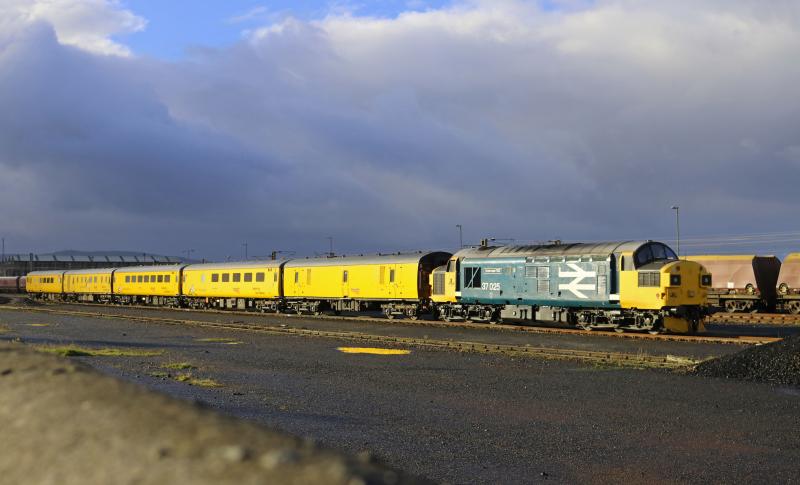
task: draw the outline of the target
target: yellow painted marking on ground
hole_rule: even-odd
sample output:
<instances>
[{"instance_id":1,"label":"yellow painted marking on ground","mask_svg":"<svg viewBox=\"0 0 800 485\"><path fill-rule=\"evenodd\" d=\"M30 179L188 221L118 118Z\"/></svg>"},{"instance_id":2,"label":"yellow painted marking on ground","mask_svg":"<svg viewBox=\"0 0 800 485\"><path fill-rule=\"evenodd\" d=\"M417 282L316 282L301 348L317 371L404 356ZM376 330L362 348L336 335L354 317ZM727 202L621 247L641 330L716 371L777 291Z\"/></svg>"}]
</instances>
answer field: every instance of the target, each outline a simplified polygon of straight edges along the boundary
<instances>
[{"instance_id":1,"label":"yellow painted marking on ground","mask_svg":"<svg viewBox=\"0 0 800 485\"><path fill-rule=\"evenodd\" d=\"M30 323L32 324L27 324L28 326L37 327L46 327L50 326L50 324L42 323Z\"/></svg>"},{"instance_id":2,"label":"yellow painted marking on ground","mask_svg":"<svg viewBox=\"0 0 800 485\"><path fill-rule=\"evenodd\" d=\"M349 347L339 347L336 349L344 353L355 354L364 354L387 355L406 355L412 352L409 350L395 349L377 348Z\"/></svg>"}]
</instances>

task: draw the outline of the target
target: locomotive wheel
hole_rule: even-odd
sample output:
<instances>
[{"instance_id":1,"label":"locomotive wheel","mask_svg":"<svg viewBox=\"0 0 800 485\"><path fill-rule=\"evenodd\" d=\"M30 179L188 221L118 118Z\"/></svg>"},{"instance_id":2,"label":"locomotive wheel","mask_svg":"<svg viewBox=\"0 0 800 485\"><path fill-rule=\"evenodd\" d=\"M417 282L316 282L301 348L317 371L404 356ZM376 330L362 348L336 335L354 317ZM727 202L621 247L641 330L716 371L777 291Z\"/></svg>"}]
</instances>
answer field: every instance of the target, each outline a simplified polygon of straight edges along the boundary
<instances>
[{"instance_id":1,"label":"locomotive wheel","mask_svg":"<svg viewBox=\"0 0 800 485\"><path fill-rule=\"evenodd\" d=\"M726 312L731 313L735 313L737 310L737 306L735 301L729 300L725 302L725 308Z\"/></svg>"},{"instance_id":2,"label":"locomotive wheel","mask_svg":"<svg viewBox=\"0 0 800 485\"><path fill-rule=\"evenodd\" d=\"M800 314L800 302L794 302L790 303L789 307L789 311L793 314Z\"/></svg>"}]
</instances>

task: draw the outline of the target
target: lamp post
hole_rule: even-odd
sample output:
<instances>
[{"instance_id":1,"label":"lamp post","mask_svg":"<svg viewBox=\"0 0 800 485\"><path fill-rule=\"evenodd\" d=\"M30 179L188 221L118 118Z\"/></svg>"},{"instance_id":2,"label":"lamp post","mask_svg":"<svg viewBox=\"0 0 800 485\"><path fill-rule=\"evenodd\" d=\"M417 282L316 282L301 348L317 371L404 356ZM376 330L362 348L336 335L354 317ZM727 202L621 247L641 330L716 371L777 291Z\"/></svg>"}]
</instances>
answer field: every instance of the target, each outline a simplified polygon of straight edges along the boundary
<instances>
[{"instance_id":1,"label":"lamp post","mask_svg":"<svg viewBox=\"0 0 800 485\"><path fill-rule=\"evenodd\" d=\"M676 247L679 259L681 254L680 249L680 227L679 210L679 206L672 206L670 209L675 210L676 218Z\"/></svg>"},{"instance_id":2,"label":"lamp post","mask_svg":"<svg viewBox=\"0 0 800 485\"><path fill-rule=\"evenodd\" d=\"M334 257L333 242L333 237L330 236L326 238L329 240L329 247L330 249L329 254L329 258L333 258Z\"/></svg>"},{"instance_id":3,"label":"lamp post","mask_svg":"<svg viewBox=\"0 0 800 485\"><path fill-rule=\"evenodd\" d=\"M458 228L459 232L459 249L462 249L463 247L463 229L461 224L457 224L456 227Z\"/></svg>"}]
</instances>

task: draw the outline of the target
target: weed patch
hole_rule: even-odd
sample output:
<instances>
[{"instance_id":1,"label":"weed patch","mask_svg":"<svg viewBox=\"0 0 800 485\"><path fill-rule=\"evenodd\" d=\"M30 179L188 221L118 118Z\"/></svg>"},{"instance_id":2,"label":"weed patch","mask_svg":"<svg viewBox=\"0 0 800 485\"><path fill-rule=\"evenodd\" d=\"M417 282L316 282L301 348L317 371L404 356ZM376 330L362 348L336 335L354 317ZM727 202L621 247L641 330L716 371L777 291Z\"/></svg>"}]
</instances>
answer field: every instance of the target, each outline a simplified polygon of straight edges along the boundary
<instances>
[{"instance_id":1,"label":"weed patch","mask_svg":"<svg viewBox=\"0 0 800 485\"><path fill-rule=\"evenodd\" d=\"M34 348L41 352L49 353L67 357L75 356L128 357L142 357L157 356L163 354L163 350L149 350L131 349L109 348L102 348L96 349L71 345L66 346L35 346Z\"/></svg>"},{"instance_id":2,"label":"weed patch","mask_svg":"<svg viewBox=\"0 0 800 485\"><path fill-rule=\"evenodd\" d=\"M232 345L242 344L243 342L230 338L203 338L195 340L198 342L217 343Z\"/></svg>"},{"instance_id":3,"label":"weed patch","mask_svg":"<svg viewBox=\"0 0 800 485\"><path fill-rule=\"evenodd\" d=\"M174 376L175 381L184 382L190 385L201 387L221 387L221 384L214 380L209 378L200 378L196 377L191 373L182 373Z\"/></svg>"},{"instance_id":4,"label":"weed patch","mask_svg":"<svg viewBox=\"0 0 800 485\"><path fill-rule=\"evenodd\" d=\"M196 369L198 367L188 362L177 362L173 363L163 364L161 367L168 369L181 370L189 370Z\"/></svg>"}]
</instances>

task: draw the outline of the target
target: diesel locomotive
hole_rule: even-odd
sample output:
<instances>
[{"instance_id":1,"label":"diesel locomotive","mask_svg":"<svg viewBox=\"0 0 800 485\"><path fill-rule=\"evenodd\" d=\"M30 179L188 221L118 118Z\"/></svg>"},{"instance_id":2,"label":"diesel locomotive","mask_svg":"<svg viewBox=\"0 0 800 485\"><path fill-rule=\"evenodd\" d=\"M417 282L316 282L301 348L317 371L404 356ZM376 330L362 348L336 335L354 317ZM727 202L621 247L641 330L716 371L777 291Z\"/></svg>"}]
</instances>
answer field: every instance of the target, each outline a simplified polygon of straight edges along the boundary
<instances>
[{"instance_id":1,"label":"diesel locomotive","mask_svg":"<svg viewBox=\"0 0 800 485\"><path fill-rule=\"evenodd\" d=\"M447 321L462 320L493 322L510 319L564 322L587 329L610 328L617 330L692 332L699 330L712 277L699 263L680 260L666 244L650 241L609 243L482 247L461 250L455 254L441 252L247 262L135 267L70 271L41 271L28 274L28 292L35 298L72 301L305 313L381 311L388 319L400 316L414 318L427 313Z\"/></svg>"},{"instance_id":2,"label":"diesel locomotive","mask_svg":"<svg viewBox=\"0 0 800 485\"><path fill-rule=\"evenodd\" d=\"M707 293L711 283L711 275L698 263L679 259L666 244L651 241L613 242L489 247L485 245L460 251L453 255L446 265L434 270L432 280L434 309L443 320L477 320L489 322L507 318L568 323L586 329L606 328L620 331L629 330L656 332L664 330L688 334L701 329L701 320L705 316Z\"/></svg>"}]
</instances>

